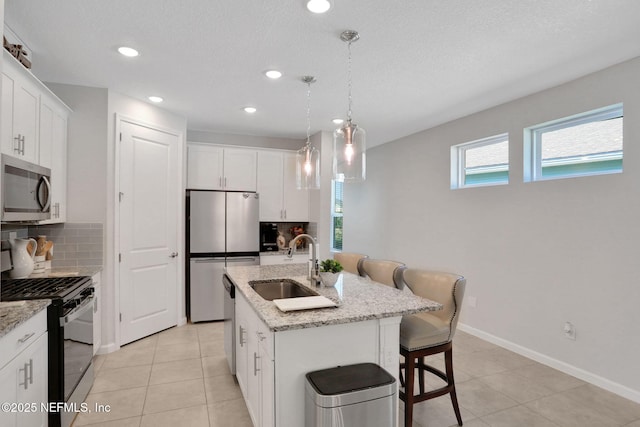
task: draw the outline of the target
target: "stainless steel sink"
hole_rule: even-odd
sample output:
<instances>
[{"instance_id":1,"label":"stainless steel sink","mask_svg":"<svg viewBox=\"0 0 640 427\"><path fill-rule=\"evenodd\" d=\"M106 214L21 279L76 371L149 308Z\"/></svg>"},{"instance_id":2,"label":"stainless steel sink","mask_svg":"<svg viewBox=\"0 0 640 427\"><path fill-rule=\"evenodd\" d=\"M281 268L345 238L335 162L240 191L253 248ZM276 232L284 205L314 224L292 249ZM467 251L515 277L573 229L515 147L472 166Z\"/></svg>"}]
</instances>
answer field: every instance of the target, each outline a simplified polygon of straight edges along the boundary
<instances>
[{"instance_id":1,"label":"stainless steel sink","mask_svg":"<svg viewBox=\"0 0 640 427\"><path fill-rule=\"evenodd\" d=\"M291 279L271 279L267 280L249 281L249 285L263 298L266 300L271 301L275 299L280 299L301 297L316 296L320 294Z\"/></svg>"}]
</instances>

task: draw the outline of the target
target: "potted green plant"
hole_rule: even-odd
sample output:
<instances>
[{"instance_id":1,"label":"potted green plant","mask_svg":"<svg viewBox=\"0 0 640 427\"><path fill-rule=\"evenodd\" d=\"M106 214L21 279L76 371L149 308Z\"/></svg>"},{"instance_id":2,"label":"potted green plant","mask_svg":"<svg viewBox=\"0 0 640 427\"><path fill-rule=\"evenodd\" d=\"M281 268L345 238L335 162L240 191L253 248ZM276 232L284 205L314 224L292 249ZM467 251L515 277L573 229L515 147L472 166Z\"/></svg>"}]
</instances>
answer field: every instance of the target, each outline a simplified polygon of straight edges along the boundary
<instances>
[{"instance_id":1,"label":"potted green plant","mask_svg":"<svg viewBox=\"0 0 640 427\"><path fill-rule=\"evenodd\" d=\"M319 275L323 285L328 286L334 286L338 280L340 276L340 272L343 270L343 266L337 261L332 259L326 259L321 262L320 267L320 271Z\"/></svg>"}]
</instances>

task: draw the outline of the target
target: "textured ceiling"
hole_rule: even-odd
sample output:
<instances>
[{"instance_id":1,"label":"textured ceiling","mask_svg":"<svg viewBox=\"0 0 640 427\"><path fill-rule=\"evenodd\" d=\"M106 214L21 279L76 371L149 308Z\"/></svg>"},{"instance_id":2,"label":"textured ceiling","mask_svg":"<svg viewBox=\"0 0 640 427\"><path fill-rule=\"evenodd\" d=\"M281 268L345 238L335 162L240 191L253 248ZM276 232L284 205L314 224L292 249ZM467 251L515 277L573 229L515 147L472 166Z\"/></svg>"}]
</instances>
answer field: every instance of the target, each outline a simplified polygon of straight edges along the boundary
<instances>
[{"instance_id":1,"label":"textured ceiling","mask_svg":"<svg viewBox=\"0 0 640 427\"><path fill-rule=\"evenodd\" d=\"M360 31L361 39L353 45L353 121L366 129L369 146L374 146L589 73L640 55L640 0L332 0L333 7L326 15L309 14L302 0L5 0L5 21L33 51L33 73L45 81L107 88L142 100L152 94L164 97L163 108L187 117L189 129L276 137L303 138L306 134L306 85L299 80L304 75L315 75L318 81L312 87L312 132L334 129L330 119L347 115L347 46L338 37L346 28ZM115 49L124 44L140 50L140 56L133 59L120 56ZM285 74L279 81L271 81L261 73L273 67ZM259 108L251 117L241 110L247 104Z\"/></svg>"}]
</instances>

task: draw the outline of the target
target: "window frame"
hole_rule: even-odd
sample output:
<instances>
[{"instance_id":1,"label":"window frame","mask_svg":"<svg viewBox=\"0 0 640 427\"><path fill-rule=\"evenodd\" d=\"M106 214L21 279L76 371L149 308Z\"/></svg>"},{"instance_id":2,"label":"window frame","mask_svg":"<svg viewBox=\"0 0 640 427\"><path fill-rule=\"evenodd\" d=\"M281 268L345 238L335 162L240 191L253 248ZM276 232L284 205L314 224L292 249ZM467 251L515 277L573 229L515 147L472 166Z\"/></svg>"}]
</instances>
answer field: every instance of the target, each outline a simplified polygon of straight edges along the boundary
<instances>
[{"instance_id":1,"label":"window frame","mask_svg":"<svg viewBox=\"0 0 640 427\"><path fill-rule=\"evenodd\" d=\"M619 173L623 171L622 163L619 170L599 170L571 172L549 176L543 176L542 147L542 136L546 133L592 123L619 118L623 118L623 135L624 133L624 113L623 102L604 107L536 125L524 128L524 182L531 182L589 176L604 175ZM619 156L610 154L601 155L602 159L618 159L622 162L624 156L624 136ZM564 163L577 165L591 163L587 160L582 162L567 160ZM594 154L580 157L589 157L598 156L598 152Z\"/></svg>"},{"instance_id":2,"label":"window frame","mask_svg":"<svg viewBox=\"0 0 640 427\"><path fill-rule=\"evenodd\" d=\"M331 233L330 239L331 245L331 252L342 252L344 233L344 222L343 227L342 248L336 248L335 231L335 218L343 218L344 212L344 182L339 180L332 180L331 191L331 227L330 225ZM342 186L340 192L343 196L342 201L342 211L337 213L336 204L336 186L338 185Z\"/></svg>"},{"instance_id":3,"label":"window frame","mask_svg":"<svg viewBox=\"0 0 640 427\"><path fill-rule=\"evenodd\" d=\"M509 185L509 172L510 168L509 155L509 133L505 132L476 140L455 145L451 147L451 189L455 189L481 187L501 185ZM500 180L471 183L467 183L466 154L469 150L505 142L507 143L507 157L506 172L507 174L506 181ZM488 171L485 173L496 172L503 172L505 167L497 166L487 166Z\"/></svg>"}]
</instances>

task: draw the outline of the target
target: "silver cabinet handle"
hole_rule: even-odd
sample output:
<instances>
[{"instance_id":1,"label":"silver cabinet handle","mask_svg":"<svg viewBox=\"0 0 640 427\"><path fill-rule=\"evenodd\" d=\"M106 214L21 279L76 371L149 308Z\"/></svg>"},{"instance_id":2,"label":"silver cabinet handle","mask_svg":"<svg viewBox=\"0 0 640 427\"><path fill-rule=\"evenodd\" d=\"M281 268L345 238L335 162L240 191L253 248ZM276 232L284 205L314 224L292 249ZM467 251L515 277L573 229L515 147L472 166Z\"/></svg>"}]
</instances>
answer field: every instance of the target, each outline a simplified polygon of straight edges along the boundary
<instances>
[{"instance_id":1,"label":"silver cabinet handle","mask_svg":"<svg viewBox=\"0 0 640 427\"><path fill-rule=\"evenodd\" d=\"M255 351L254 353L254 376L257 376L257 372L261 371L260 370L258 367L258 359L260 359L260 355L259 357Z\"/></svg>"},{"instance_id":2,"label":"silver cabinet handle","mask_svg":"<svg viewBox=\"0 0 640 427\"><path fill-rule=\"evenodd\" d=\"M178 256L178 252L173 252L168 256L171 258L176 258Z\"/></svg>"},{"instance_id":3,"label":"silver cabinet handle","mask_svg":"<svg viewBox=\"0 0 640 427\"><path fill-rule=\"evenodd\" d=\"M27 341L33 336L35 335L35 332L33 332L29 334L25 334L22 338L18 339L18 343L21 344L25 343Z\"/></svg>"},{"instance_id":4,"label":"silver cabinet handle","mask_svg":"<svg viewBox=\"0 0 640 427\"><path fill-rule=\"evenodd\" d=\"M285 208L284 211L284 219L287 219L287 212Z\"/></svg>"},{"instance_id":5,"label":"silver cabinet handle","mask_svg":"<svg viewBox=\"0 0 640 427\"><path fill-rule=\"evenodd\" d=\"M244 339L244 335L245 331L243 327L240 324L239 326L239 336L238 334L239 342L240 346L243 347L245 342Z\"/></svg>"},{"instance_id":6,"label":"silver cabinet handle","mask_svg":"<svg viewBox=\"0 0 640 427\"><path fill-rule=\"evenodd\" d=\"M29 364L27 365L29 369L29 373L28 377L29 381L29 384L33 384L33 359L29 359Z\"/></svg>"},{"instance_id":7,"label":"silver cabinet handle","mask_svg":"<svg viewBox=\"0 0 640 427\"><path fill-rule=\"evenodd\" d=\"M22 144L21 153L24 157L25 153L25 137L23 134L22 139Z\"/></svg>"},{"instance_id":8,"label":"silver cabinet handle","mask_svg":"<svg viewBox=\"0 0 640 427\"><path fill-rule=\"evenodd\" d=\"M224 182L224 188L227 188L227 178L225 175Z\"/></svg>"},{"instance_id":9,"label":"silver cabinet handle","mask_svg":"<svg viewBox=\"0 0 640 427\"><path fill-rule=\"evenodd\" d=\"M222 176L219 176L219 187L222 188Z\"/></svg>"}]
</instances>

